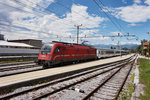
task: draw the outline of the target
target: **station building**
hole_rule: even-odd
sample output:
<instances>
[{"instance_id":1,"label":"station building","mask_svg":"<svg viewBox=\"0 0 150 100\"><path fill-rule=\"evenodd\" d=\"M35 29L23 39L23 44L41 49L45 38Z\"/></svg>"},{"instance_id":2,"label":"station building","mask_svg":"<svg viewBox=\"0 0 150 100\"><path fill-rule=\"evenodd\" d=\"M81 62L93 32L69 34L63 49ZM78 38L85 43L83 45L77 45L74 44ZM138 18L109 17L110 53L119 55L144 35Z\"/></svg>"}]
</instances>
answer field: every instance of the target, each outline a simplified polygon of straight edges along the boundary
<instances>
[{"instance_id":1,"label":"station building","mask_svg":"<svg viewBox=\"0 0 150 100\"><path fill-rule=\"evenodd\" d=\"M150 42L147 42L142 44L143 48L143 54L146 56L150 56Z\"/></svg>"},{"instance_id":2,"label":"station building","mask_svg":"<svg viewBox=\"0 0 150 100\"><path fill-rule=\"evenodd\" d=\"M30 39L20 39L18 40L8 40L8 42L12 42L23 43L34 46L35 47L41 48L42 46L42 40Z\"/></svg>"},{"instance_id":3,"label":"station building","mask_svg":"<svg viewBox=\"0 0 150 100\"><path fill-rule=\"evenodd\" d=\"M23 43L12 42L4 41L0 40L0 56L12 56L27 55L38 55L40 50L39 48L34 46Z\"/></svg>"}]
</instances>

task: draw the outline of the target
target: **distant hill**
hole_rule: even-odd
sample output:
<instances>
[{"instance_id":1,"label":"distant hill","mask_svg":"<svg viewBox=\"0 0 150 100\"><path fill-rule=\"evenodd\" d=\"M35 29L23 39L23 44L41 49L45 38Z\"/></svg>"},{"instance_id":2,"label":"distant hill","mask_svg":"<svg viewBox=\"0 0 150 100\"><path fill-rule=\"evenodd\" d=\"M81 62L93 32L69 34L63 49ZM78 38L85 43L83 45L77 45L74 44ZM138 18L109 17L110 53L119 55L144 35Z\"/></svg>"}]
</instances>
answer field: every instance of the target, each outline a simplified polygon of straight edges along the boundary
<instances>
[{"instance_id":1,"label":"distant hill","mask_svg":"<svg viewBox=\"0 0 150 100\"><path fill-rule=\"evenodd\" d=\"M139 45L135 44L123 44L125 45L121 45L121 48L136 49ZM111 45L113 44L108 45L100 44L96 44L98 45L94 45L94 47L106 48L110 48L113 47L113 48L117 46L118 45Z\"/></svg>"}]
</instances>

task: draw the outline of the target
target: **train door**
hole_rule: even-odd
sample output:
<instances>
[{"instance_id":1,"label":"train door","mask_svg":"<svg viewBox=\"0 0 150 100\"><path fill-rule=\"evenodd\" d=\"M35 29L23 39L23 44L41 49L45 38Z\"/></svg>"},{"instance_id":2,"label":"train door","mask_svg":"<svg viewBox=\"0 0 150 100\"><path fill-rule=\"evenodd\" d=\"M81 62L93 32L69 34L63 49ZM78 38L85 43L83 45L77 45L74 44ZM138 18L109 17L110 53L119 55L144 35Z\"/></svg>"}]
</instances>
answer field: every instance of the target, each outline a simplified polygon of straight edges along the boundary
<instances>
[{"instance_id":1,"label":"train door","mask_svg":"<svg viewBox=\"0 0 150 100\"><path fill-rule=\"evenodd\" d=\"M56 47L54 51L54 57L55 55L54 60L59 61L61 61L63 59L63 55L62 48L60 47Z\"/></svg>"},{"instance_id":2,"label":"train door","mask_svg":"<svg viewBox=\"0 0 150 100\"><path fill-rule=\"evenodd\" d=\"M62 58L63 62L65 59L65 55L66 47L62 47Z\"/></svg>"},{"instance_id":3,"label":"train door","mask_svg":"<svg viewBox=\"0 0 150 100\"><path fill-rule=\"evenodd\" d=\"M100 58L101 54L101 51L97 49L97 58Z\"/></svg>"}]
</instances>

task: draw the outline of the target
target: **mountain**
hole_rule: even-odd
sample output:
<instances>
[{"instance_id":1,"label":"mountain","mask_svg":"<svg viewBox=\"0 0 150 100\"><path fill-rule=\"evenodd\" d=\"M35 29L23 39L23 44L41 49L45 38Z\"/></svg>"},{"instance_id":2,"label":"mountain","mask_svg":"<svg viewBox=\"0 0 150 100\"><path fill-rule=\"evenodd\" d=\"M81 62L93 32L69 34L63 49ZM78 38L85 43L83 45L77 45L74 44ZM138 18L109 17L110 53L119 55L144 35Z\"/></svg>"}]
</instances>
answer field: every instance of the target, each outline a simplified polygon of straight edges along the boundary
<instances>
[{"instance_id":1,"label":"mountain","mask_svg":"<svg viewBox=\"0 0 150 100\"><path fill-rule=\"evenodd\" d=\"M124 44L120 46L122 47L121 48L136 49L139 45L135 44ZM94 47L106 48L110 48L113 47L114 48L115 47L116 49L117 45L111 45L113 44L108 45L102 44L96 44L98 45L94 45Z\"/></svg>"}]
</instances>

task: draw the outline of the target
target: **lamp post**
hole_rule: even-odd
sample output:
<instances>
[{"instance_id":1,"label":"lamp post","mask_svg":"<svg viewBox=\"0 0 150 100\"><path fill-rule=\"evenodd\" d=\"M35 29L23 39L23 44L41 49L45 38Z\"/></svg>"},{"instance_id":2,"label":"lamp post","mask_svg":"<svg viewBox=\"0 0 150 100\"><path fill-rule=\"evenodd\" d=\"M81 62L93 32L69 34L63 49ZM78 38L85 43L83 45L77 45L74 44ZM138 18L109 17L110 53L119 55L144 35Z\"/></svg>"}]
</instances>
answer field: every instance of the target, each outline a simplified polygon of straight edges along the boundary
<instances>
[{"instance_id":1,"label":"lamp post","mask_svg":"<svg viewBox=\"0 0 150 100\"><path fill-rule=\"evenodd\" d=\"M118 40L118 50L120 47L120 56L122 56L121 53L121 43L120 42L121 38L121 34L119 32L118 35L120 38L120 40ZM120 45L120 46L119 47L119 45Z\"/></svg>"}]
</instances>

